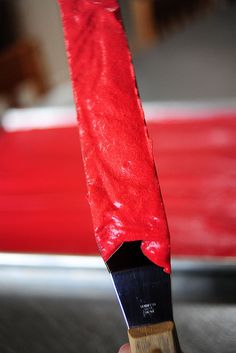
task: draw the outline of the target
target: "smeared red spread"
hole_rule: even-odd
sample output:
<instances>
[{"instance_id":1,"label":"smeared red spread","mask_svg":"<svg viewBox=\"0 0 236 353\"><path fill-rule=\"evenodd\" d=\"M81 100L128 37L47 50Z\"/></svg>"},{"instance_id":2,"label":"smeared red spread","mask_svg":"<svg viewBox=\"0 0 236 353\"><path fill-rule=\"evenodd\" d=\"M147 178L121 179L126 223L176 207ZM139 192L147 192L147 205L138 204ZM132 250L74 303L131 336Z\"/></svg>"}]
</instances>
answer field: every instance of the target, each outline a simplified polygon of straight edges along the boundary
<instances>
[{"instance_id":1,"label":"smeared red spread","mask_svg":"<svg viewBox=\"0 0 236 353\"><path fill-rule=\"evenodd\" d=\"M118 249L123 242L129 241L142 240L142 251L151 261L164 268L165 272L170 272L169 249L170 249L168 229L152 153L152 144L149 139L145 123L144 116L135 81L135 77L130 55L120 17L119 7L116 0L58 0L61 6L63 23L79 124L82 152L88 188L88 198L91 209L96 239L102 256L105 261Z\"/></svg>"}]
</instances>

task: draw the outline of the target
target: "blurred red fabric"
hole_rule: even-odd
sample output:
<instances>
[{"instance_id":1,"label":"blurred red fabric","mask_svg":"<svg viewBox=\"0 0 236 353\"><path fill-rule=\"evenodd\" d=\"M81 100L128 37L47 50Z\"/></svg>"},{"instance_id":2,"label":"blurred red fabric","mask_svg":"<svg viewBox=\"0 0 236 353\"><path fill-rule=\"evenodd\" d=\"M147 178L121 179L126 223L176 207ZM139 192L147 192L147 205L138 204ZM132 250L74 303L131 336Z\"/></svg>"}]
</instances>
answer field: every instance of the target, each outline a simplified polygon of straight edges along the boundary
<instances>
[{"instance_id":1,"label":"blurred red fabric","mask_svg":"<svg viewBox=\"0 0 236 353\"><path fill-rule=\"evenodd\" d=\"M25 131L7 132L2 129L0 135L0 251L12 252L80 254L97 254L97 249L93 233L90 212L86 197L86 186L80 151L79 135L75 126ZM218 113L201 113L199 118L195 112L194 118L184 120L180 113L168 120L168 114L164 120L148 122L149 133L153 141L155 158L170 229L173 256L194 257L236 257L236 112Z\"/></svg>"}]
</instances>

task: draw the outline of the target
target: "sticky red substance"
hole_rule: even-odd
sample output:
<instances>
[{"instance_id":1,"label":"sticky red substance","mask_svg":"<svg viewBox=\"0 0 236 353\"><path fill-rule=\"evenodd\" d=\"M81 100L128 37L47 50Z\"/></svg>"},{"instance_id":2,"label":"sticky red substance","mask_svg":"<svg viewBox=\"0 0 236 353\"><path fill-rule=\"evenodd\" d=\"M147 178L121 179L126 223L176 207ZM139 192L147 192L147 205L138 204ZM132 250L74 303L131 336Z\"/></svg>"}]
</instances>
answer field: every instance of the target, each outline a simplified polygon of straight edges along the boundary
<instances>
[{"instance_id":1,"label":"sticky red substance","mask_svg":"<svg viewBox=\"0 0 236 353\"><path fill-rule=\"evenodd\" d=\"M153 158L152 145L147 133L144 116L135 81L135 77L126 38L124 32L119 13L119 7L116 0L99 1L85 0L58 0L61 6L63 23L76 105L78 116L82 153L88 188L88 199L90 204L97 243L102 256L105 261L118 249L123 242L130 241L142 240L142 251L151 261L164 268L165 272L170 272L169 248L170 249L168 229Z\"/></svg>"}]
</instances>

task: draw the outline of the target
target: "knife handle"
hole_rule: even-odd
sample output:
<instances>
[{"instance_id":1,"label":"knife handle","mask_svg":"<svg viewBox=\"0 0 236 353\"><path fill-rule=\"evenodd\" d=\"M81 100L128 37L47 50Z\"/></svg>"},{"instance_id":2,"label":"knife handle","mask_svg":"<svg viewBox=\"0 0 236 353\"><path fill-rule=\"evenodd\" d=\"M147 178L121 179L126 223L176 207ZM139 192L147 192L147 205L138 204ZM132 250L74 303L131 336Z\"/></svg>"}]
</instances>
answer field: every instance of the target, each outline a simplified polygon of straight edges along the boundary
<instances>
[{"instance_id":1,"label":"knife handle","mask_svg":"<svg viewBox=\"0 0 236 353\"><path fill-rule=\"evenodd\" d=\"M128 330L128 335L132 353L181 353L180 347L174 322L170 321L152 325L151 325L132 328Z\"/></svg>"}]
</instances>

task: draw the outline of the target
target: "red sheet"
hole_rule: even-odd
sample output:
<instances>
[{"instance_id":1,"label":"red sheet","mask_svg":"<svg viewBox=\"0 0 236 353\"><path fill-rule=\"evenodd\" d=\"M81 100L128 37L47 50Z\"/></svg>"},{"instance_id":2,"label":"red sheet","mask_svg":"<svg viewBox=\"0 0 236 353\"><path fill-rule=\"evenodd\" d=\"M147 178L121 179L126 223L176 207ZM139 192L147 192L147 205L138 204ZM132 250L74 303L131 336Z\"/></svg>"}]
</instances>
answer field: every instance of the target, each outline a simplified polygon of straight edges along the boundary
<instances>
[{"instance_id":1,"label":"red sheet","mask_svg":"<svg viewBox=\"0 0 236 353\"><path fill-rule=\"evenodd\" d=\"M0 251L81 254L97 254L97 249L93 233L89 208L86 199L86 191L77 127L66 127L41 130L23 131L7 133L1 130L0 141ZM158 157L158 172L170 228L173 256L227 257L236 256L236 221L235 216L236 194L235 182L236 174L236 112L207 116L205 120L201 112L201 119L180 119L181 115L171 120L159 121L148 123L150 134L154 142L154 155Z\"/></svg>"}]
</instances>

